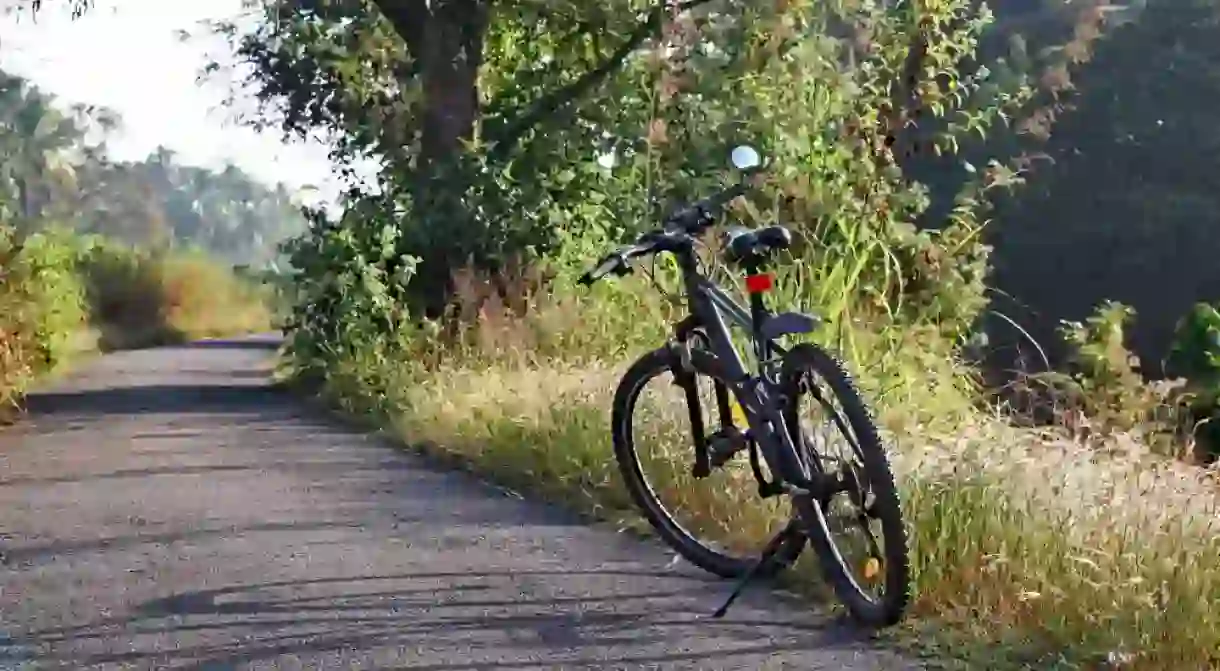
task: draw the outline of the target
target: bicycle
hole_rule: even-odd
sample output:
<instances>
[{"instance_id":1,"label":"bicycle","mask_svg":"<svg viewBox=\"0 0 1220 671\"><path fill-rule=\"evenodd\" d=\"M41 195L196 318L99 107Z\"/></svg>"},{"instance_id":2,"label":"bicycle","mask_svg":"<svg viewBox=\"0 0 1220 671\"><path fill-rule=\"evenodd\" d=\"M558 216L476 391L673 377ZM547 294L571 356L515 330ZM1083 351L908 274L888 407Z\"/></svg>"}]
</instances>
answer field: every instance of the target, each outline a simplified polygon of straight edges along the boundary
<instances>
[{"instance_id":1,"label":"bicycle","mask_svg":"<svg viewBox=\"0 0 1220 671\"><path fill-rule=\"evenodd\" d=\"M673 337L663 346L644 355L627 370L616 388L612 411L612 438L616 461L631 498L661 539L690 563L713 574L740 582L712 617L721 618L753 578L776 575L791 566L810 542L819 558L824 576L856 622L872 627L889 627L902 619L910 598L907 540L896 483L870 412L839 360L816 345L803 343L785 349L776 340L813 332L821 322L816 316L797 312L771 312L764 299L774 280L765 267L775 254L792 246L792 233L781 224L751 230L734 225L722 237L723 258L744 270L749 309L743 307L700 270L695 247L697 237L715 224L717 212L751 187L744 181L666 217L662 227L639 236L635 243L614 250L578 280L587 287L609 275L622 276L632 273L632 259L666 253L678 260L688 315L673 326ZM684 393L693 444L692 478L704 478L745 450L760 498L788 495L792 507L785 527L768 542L759 556L747 559L730 555L701 543L674 518L644 475L631 423L641 391L649 381L668 372ZM832 537L827 514L834 496L844 493L859 509L855 518L866 531L868 557L863 563L866 582L883 583L884 593L879 599L868 595ZM848 438L859 469L820 455L798 419L799 400L808 394L829 412L830 422ZM721 428L708 435L695 385L698 374L712 378ZM749 332L757 372L752 374L733 342L725 318ZM744 145L733 150L733 164L743 172L761 166L755 149ZM811 375L823 379L844 412L831 408L824 393L809 384ZM867 525L873 520L880 520L884 551ZM746 419L744 428L737 426L733 411ZM773 477L764 476L758 454Z\"/></svg>"}]
</instances>

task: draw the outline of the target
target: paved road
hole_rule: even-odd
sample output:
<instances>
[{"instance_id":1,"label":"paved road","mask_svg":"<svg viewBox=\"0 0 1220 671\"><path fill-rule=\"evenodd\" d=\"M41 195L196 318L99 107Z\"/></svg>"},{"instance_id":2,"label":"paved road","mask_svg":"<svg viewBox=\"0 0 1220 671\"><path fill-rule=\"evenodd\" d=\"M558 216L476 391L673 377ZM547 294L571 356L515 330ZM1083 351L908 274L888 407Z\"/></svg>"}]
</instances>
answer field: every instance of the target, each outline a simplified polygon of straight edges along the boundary
<instances>
[{"instance_id":1,"label":"paved road","mask_svg":"<svg viewBox=\"0 0 1220 671\"><path fill-rule=\"evenodd\" d=\"M772 605L763 593L749 595L721 624L696 621L714 608L728 587L678 564L660 547L584 525L562 511L511 497L464 474L438 471L418 459L330 422L266 385L271 343L252 340L118 354L103 358L32 401L29 420L0 434L0 668L300 668L525 669L529 668L906 669L915 667L865 645L843 627L820 621L801 609Z\"/></svg>"}]
</instances>

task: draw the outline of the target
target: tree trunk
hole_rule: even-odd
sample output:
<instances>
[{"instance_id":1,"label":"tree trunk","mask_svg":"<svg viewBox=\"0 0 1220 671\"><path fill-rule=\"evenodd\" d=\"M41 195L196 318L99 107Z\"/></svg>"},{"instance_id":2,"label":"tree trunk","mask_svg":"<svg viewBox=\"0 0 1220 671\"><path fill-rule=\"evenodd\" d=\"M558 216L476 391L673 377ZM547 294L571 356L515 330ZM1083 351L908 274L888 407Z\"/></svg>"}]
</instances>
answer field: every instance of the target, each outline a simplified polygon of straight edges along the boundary
<instances>
[{"instance_id":1,"label":"tree trunk","mask_svg":"<svg viewBox=\"0 0 1220 671\"><path fill-rule=\"evenodd\" d=\"M34 218L32 189L30 182L27 178L18 178L16 181L21 218L28 223Z\"/></svg>"},{"instance_id":2,"label":"tree trunk","mask_svg":"<svg viewBox=\"0 0 1220 671\"><path fill-rule=\"evenodd\" d=\"M422 257L411 285L421 298L425 315L435 318L442 315L452 292L452 271L463 262L473 241L472 232L464 230L472 219L465 207L463 169L463 144L474 136L480 114L478 76L483 59L484 38L488 25L490 0L372 0L406 43L409 56L415 61L424 92L421 152L413 187L416 216L427 224L417 232L424 237L411 243L414 252Z\"/></svg>"},{"instance_id":3,"label":"tree trunk","mask_svg":"<svg viewBox=\"0 0 1220 671\"><path fill-rule=\"evenodd\" d=\"M407 44L411 57L419 62L424 92L424 119L421 143L424 161L428 164L454 157L464 142L472 138L479 116L478 72L483 60L483 44L488 21L489 0L373 0L380 10Z\"/></svg>"}]
</instances>

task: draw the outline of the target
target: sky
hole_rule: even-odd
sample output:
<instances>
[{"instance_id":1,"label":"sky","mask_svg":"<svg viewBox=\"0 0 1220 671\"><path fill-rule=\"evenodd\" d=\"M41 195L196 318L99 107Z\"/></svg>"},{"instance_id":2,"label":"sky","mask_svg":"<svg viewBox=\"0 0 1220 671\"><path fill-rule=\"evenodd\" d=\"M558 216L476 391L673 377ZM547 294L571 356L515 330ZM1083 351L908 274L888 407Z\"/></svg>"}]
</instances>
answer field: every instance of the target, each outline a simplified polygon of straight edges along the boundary
<instances>
[{"instance_id":1,"label":"sky","mask_svg":"<svg viewBox=\"0 0 1220 671\"><path fill-rule=\"evenodd\" d=\"M208 35L198 27L201 20L230 18L242 14L242 0L96 0L92 9L80 19L72 20L66 11L67 0L44 0L44 10L32 19L29 13L0 15L0 69L22 76L62 99L65 104L84 103L107 106L123 116L123 127L109 142L112 157L121 160L141 160L160 144L176 151L181 163L218 168L229 161L268 185L283 181L290 189L310 185L320 189L306 199L331 201L338 190L324 146L317 143L283 143L275 130L260 133L233 121L234 111L222 106L231 88L227 79L197 85L199 70L213 57L225 63L231 56L223 38ZM176 34L180 29L192 32L193 38L183 43ZM254 103L244 98L241 102L248 111ZM14 0L0 0L0 8L12 4Z\"/></svg>"}]
</instances>

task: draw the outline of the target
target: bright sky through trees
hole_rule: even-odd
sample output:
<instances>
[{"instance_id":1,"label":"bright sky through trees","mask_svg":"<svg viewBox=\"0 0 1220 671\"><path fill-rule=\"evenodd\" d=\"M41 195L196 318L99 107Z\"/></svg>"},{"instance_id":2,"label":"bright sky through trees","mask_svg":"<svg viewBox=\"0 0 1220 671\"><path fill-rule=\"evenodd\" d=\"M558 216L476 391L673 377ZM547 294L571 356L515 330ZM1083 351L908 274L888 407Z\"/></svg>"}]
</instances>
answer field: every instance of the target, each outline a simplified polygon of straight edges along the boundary
<instances>
[{"instance_id":1,"label":"bright sky through trees","mask_svg":"<svg viewBox=\"0 0 1220 671\"><path fill-rule=\"evenodd\" d=\"M117 159L142 159L160 144L174 150L182 163L218 168L229 160L260 180L271 183L281 181L291 188L314 184L328 200L335 190L325 148L316 143L284 145L275 131L261 133L235 124L232 111L221 106L228 93L225 79L198 87L196 75L211 57L225 63L231 58L223 39L199 34L199 20L233 17L241 12L241 0L208 0L204 2L157 0L98 0L85 19L74 21L58 6L49 5L33 20L28 14L0 16L0 68L29 79L39 87L60 97L65 104L86 103L107 106L123 115L124 126L111 140L111 155ZM197 36L185 43L176 36L179 30L189 30Z\"/></svg>"}]
</instances>

